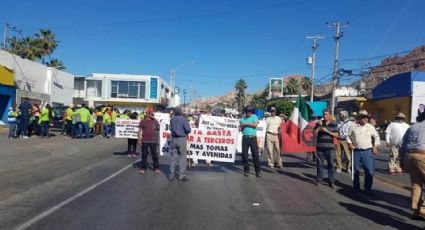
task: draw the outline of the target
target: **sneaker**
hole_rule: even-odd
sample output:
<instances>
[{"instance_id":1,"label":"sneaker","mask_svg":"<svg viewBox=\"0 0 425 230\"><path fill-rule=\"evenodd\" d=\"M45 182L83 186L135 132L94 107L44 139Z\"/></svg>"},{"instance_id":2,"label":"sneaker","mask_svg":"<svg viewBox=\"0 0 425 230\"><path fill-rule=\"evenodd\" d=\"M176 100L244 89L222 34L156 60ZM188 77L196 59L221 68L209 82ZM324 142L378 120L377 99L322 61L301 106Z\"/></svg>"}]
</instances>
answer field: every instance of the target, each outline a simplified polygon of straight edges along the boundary
<instances>
[{"instance_id":1,"label":"sneaker","mask_svg":"<svg viewBox=\"0 0 425 230\"><path fill-rule=\"evenodd\" d=\"M333 183L329 183L329 187L334 188L335 188L334 184Z\"/></svg>"},{"instance_id":2,"label":"sneaker","mask_svg":"<svg viewBox=\"0 0 425 230\"><path fill-rule=\"evenodd\" d=\"M129 157L129 158L133 156L133 155L129 153L127 156Z\"/></svg>"},{"instance_id":3,"label":"sneaker","mask_svg":"<svg viewBox=\"0 0 425 230\"><path fill-rule=\"evenodd\" d=\"M136 154L132 154L131 158L132 157L134 158L138 156Z\"/></svg>"},{"instance_id":4,"label":"sneaker","mask_svg":"<svg viewBox=\"0 0 425 230\"><path fill-rule=\"evenodd\" d=\"M244 172L244 176L247 177L249 177L249 172Z\"/></svg>"},{"instance_id":5,"label":"sneaker","mask_svg":"<svg viewBox=\"0 0 425 230\"><path fill-rule=\"evenodd\" d=\"M261 178L261 174L258 172L257 171L256 176L257 178Z\"/></svg>"},{"instance_id":6,"label":"sneaker","mask_svg":"<svg viewBox=\"0 0 425 230\"><path fill-rule=\"evenodd\" d=\"M337 170L336 168L336 173L341 173L342 171L339 167Z\"/></svg>"},{"instance_id":7,"label":"sneaker","mask_svg":"<svg viewBox=\"0 0 425 230\"><path fill-rule=\"evenodd\" d=\"M160 173L160 170L159 169L155 169L154 172L156 173Z\"/></svg>"},{"instance_id":8,"label":"sneaker","mask_svg":"<svg viewBox=\"0 0 425 230\"><path fill-rule=\"evenodd\" d=\"M316 182L316 186L319 187L321 186L321 182Z\"/></svg>"},{"instance_id":9,"label":"sneaker","mask_svg":"<svg viewBox=\"0 0 425 230\"><path fill-rule=\"evenodd\" d=\"M179 181L185 182L189 181L189 180L185 175L184 177L179 179Z\"/></svg>"},{"instance_id":10,"label":"sneaker","mask_svg":"<svg viewBox=\"0 0 425 230\"><path fill-rule=\"evenodd\" d=\"M351 170L349 168L347 171L348 174L351 174Z\"/></svg>"},{"instance_id":11,"label":"sneaker","mask_svg":"<svg viewBox=\"0 0 425 230\"><path fill-rule=\"evenodd\" d=\"M397 175L394 171L390 171L389 174L392 176L396 176Z\"/></svg>"},{"instance_id":12,"label":"sneaker","mask_svg":"<svg viewBox=\"0 0 425 230\"><path fill-rule=\"evenodd\" d=\"M144 169L140 169L139 173L141 174L145 174L145 170Z\"/></svg>"}]
</instances>

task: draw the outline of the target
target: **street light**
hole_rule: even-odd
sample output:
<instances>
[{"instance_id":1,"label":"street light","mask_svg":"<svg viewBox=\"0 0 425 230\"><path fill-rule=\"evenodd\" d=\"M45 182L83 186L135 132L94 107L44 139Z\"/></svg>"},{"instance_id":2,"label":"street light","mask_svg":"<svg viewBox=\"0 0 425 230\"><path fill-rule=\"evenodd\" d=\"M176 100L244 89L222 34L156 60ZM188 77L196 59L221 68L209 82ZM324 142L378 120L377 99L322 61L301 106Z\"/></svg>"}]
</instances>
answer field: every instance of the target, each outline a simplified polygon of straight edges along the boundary
<instances>
[{"instance_id":1,"label":"street light","mask_svg":"<svg viewBox=\"0 0 425 230\"><path fill-rule=\"evenodd\" d=\"M189 61L187 62L186 62L170 70L170 83L172 91L173 92L172 95L175 95L174 91L175 85L175 79L176 71L180 68L186 65L193 64L196 62L194 61Z\"/></svg>"}]
</instances>

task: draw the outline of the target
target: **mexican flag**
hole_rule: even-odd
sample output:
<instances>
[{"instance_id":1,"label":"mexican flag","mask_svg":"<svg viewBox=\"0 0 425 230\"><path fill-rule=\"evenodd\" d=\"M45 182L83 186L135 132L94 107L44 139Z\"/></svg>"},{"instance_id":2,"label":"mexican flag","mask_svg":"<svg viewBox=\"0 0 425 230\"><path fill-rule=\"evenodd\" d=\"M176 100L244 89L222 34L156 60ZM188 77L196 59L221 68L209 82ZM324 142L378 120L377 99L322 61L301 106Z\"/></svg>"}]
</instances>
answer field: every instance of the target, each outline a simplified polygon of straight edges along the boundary
<instances>
[{"instance_id":1,"label":"mexican flag","mask_svg":"<svg viewBox=\"0 0 425 230\"><path fill-rule=\"evenodd\" d=\"M293 153L298 152L304 152L315 151L314 143L313 138L313 130L315 123L309 122L313 113L312 109L310 107L303 98L299 95L296 102L294 109L291 115L289 120L281 127L282 133L282 148L283 152L289 152Z\"/></svg>"}]
</instances>

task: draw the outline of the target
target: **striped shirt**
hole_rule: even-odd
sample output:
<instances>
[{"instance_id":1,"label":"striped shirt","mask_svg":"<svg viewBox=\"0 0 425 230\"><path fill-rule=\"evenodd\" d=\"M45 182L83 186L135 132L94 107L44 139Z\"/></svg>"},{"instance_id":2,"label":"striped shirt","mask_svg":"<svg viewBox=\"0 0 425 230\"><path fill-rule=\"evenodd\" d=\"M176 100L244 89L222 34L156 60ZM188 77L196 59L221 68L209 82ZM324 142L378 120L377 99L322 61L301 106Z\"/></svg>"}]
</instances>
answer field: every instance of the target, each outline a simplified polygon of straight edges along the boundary
<instances>
[{"instance_id":1,"label":"striped shirt","mask_svg":"<svg viewBox=\"0 0 425 230\"><path fill-rule=\"evenodd\" d=\"M335 149L335 145L333 141L333 136L328 133L324 131L319 130L317 136L317 140L316 149L320 151L321 150L333 150ZM315 129L319 129L322 127L327 129L328 131L333 133L338 132L337 124L335 122L331 122L327 125L325 121L322 121L322 124L318 123L317 124L315 128Z\"/></svg>"}]
</instances>

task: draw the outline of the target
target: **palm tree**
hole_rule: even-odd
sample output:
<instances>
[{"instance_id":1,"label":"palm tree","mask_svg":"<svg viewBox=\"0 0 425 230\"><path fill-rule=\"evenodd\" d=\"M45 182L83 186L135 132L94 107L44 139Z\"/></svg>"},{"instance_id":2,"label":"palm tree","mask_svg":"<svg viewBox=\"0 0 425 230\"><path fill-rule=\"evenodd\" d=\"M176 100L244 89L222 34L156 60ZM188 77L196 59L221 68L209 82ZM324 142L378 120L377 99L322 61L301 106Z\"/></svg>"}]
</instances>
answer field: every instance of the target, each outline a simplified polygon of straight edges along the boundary
<instances>
[{"instance_id":1,"label":"palm tree","mask_svg":"<svg viewBox=\"0 0 425 230\"><path fill-rule=\"evenodd\" d=\"M310 79L311 78L305 77L301 80L301 87L305 92L309 92L311 88L312 84L312 83Z\"/></svg>"},{"instance_id":2,"label":"palm tree","mask_svg":"<svg viewBox=\"0 0 425 230\"><path fill-rule=\"evenodd\" d=\"M291 78L285 88L287 93L290 94L295 94L299 93L299 87L298 80L294 78Z\"/></svg>"},{"instance_id":3,"label":"palm tree","mask_svg":"<svg viewBox=\"0 0 425 230\"><path fill-rule=\"evenodd\" d=\"M41 49L42 55L42 62L44 65L44 57L46 56L50 56L57 47L58 46L58 42L55 37L55 34L51 31L47 29L40 29L38 34L34 34L37 39L39 44L38 44Z\"/></svg>"},{"instance_id":4,"label":"palm tree","mask_svg":"<svg viewBox=\"0 0 425 230\"><path fill-rule=\"evenodd\" d=\"M54 58L50 60L51 61L46 64L46 65L50 67L55 67L55 69L61 70L65 70L66 68L63 63L63 62L55 58Z\"/></svg>"},{"instance_id":5,"label":"palm tree","mask_svg":"<svg viewBox=\"0 0 425 230\"><path fill-rule=\"evenodd\" d=\"M247 87L247 86L246 82L242 79L241 79L237 81L235 85L235 88L237 92L236 102L237 100L238 110L241 111L242 111L244 106L245 106L245 90Z\"/></svg>"}]
</instances>

